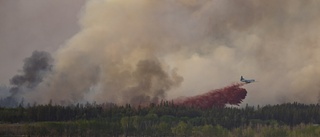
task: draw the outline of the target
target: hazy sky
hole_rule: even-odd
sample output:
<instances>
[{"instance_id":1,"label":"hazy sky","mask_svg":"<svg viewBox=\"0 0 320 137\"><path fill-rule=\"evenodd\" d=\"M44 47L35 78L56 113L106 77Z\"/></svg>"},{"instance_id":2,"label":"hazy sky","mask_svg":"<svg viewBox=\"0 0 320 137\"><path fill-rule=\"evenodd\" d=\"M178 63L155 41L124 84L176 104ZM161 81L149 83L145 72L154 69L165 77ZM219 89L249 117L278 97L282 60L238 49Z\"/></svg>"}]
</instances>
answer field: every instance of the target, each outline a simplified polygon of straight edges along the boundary
<instances>
[{"instance_id":1,"label":"hazy sky","mask_svg":"<svg viewBox=\"0 0 320 137\"><path fill-rule=\"evenodd\" d=\"M78 20L80 12L85 3L85 0L0 0L0 72L0 84L8 84L10 78L20 70L23 64L23 59L31 55L32 51L37 50L44 50L52 53L55 51L79 30Z\"/></svg>"}]
</instances>

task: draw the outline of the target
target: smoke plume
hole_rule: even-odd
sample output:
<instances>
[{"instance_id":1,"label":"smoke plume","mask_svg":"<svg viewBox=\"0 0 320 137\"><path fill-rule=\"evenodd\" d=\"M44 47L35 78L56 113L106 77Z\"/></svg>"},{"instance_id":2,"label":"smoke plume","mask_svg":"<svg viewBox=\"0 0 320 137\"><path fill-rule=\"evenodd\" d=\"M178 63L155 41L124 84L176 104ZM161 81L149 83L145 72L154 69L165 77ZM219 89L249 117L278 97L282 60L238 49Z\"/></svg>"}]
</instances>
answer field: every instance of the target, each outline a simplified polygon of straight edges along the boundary
<instances>
[{"instance_id":1,"label":"smoke plume","mask_svg":"<svg viewBox=\"0 0 320 137\"><path fill-rule=\"evenodd\" d=\"M44 76L47 72L51 71L52 65L53 60L50 54L46 52L42 51L43 52L35 51L34 50L31 57L25 59L23 68L22 73L21 75L17 75L13 77L10 81L11 85L18 87L24 86L28 88L33 88L37 86L38 84L42 82Z\"/></svg>"},{"instance_id":2,"label":"smoke plume","mask_svg":"<svg viewBox=\"0 0 320 137\"><path fill-rule=\"evenodd\" d=\"M24 62L23 69L20 74L14 76L10 81L10 82L12 86L8 88L11 94L6 98L0 102L1 107L2 106L15 106L19 103L17 102L20 101L24 98L25 94L29 94L29 92L33 92L39 83L41 83L45 77L46 76L51 72L52 67L53 59L49 53L42 51L34 51L31 56L25 59ZM1 87L0 90L1 92Z\"/></svg>"},{"instance_id":3,"label":"smoke plume","mask_svg":"<svg viewBox=\"0 0 320 137\"><path fill-rule=\"evenodd\" d=\"M320 34L320 19L318 15L320 11L320 1L312 0L307 1L295 0L271 0L265 1L247 0L241 1L231 0L104 0L91 0L85 5L80 22L82 30L55 53L55 61L52 74L45 77L42 83L30 84L35 87L33 92L24 93L25 100L31 102L48 103L51 98L54 103L69 103L89 101L104 102L112 102L120 104L129 103L138 104L148 102L155 102L160 99L171 99L181 96L191 96L203 94L199 91L206 91L238 80L241 75L254 78L260 82L244 86L248 91L248 95L244 102L251 104L272 104L296 101L306 103L317 103L320 89ZM28 86L30 82L22 82ZM19 85L20 81L13 80Z\"/></svg>"},{"instance_id":4,"label":"smoke plume","mask_svg":"<svg viewBox=\"0 0 320 137\"><path fill-rule=\"evenodd\" d=\"M22 68L23 64L21 61L25 58L31 55L34 50L42 51L46 51L53 54L66 40L70 38L78 32L80 28L78 24L78 19L79 11L84 4L86 0L73 0L69 1L61 0L26 0L0 0L0 67L0 84L9 84L9 81L18 69Z\"/></svg>"}]
</instances>

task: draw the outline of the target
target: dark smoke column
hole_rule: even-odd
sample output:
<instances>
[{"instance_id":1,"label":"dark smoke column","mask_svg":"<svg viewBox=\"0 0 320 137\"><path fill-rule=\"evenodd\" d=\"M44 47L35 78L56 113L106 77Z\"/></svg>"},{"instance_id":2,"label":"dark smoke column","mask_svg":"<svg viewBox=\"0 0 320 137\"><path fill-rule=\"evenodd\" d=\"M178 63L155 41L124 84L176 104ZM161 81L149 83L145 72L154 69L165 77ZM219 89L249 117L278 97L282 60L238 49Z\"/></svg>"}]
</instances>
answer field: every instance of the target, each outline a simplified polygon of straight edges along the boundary
<instances>
[{"instance_id":1,"label":"dark smoke column","mask_svg":"<svg viewBox=\"0 0 320 137\"><path fill-rule=\"evenodd\" d=\"M246 89L240 87L242 86L246 84L247 83L237 83L223 88L210 91L204 94L186 98L180 99L179 98L174 100L175 105L187 106L191 106L198 107L204 109L208 109L214 107L225 107L226 104L235 105L239 105L242 101L246 97L247 93Z\"/></svg>"},{"instance_id":2,"label":"dark smoke column","mask_svg":"<svg viewBox=\"0 0 320 137\"><path fill-rule=\"evenodd\" d=\"M11 95L8 97L4 99L0 100L0 106L10 107L14 107L18 105L18 101L19 102L24 99L23 98L24 93L31 92L34 90L52 70L52 67L53 59L50 54L50 53L43 51L34 51L30 57L25 58L23 67L22 72L21 74L18 74L14 76L13 77L10 81L10 82L12 86L10 90Z\"/></svg>"}]
</instances>

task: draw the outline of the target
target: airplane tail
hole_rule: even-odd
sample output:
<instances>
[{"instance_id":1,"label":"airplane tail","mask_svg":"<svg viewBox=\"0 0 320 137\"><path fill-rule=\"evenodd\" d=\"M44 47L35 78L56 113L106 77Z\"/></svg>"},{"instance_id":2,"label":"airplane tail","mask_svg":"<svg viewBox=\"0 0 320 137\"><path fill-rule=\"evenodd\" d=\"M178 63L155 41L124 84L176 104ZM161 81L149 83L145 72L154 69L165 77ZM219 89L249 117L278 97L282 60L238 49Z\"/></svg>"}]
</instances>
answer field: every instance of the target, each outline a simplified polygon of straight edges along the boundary
<instances>
[{"instance_id":1,"label":"airplane tail","mask_svg":"<svg viewBox=\"0 0 320 137\"><path fill-rule=\"evenodd\" d=\"M241 76L240 80L244 80L243 76Z\"/></svg>"}]
</instances>

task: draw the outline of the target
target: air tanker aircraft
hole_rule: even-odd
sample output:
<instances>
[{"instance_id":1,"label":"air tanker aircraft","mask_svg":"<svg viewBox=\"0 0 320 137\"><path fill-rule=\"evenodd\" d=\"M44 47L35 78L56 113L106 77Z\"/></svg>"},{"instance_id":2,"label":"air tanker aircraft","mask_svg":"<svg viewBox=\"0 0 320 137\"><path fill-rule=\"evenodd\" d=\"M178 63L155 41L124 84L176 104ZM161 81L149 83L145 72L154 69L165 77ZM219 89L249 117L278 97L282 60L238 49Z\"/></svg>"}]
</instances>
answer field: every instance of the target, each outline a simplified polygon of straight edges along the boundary
<instances>
[{"instance_id":1,"label":"air tanker aircraft","mask_svg":"<svg viewBox=\"0 0 320 137\"><path fill-rule=\"evenodd\" d=\"M250 83L255 82L255 80L253 79L244 79L242 75L240 79L241 82Z\"/></svg>"}]
</instances>

